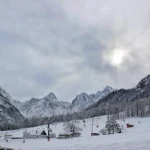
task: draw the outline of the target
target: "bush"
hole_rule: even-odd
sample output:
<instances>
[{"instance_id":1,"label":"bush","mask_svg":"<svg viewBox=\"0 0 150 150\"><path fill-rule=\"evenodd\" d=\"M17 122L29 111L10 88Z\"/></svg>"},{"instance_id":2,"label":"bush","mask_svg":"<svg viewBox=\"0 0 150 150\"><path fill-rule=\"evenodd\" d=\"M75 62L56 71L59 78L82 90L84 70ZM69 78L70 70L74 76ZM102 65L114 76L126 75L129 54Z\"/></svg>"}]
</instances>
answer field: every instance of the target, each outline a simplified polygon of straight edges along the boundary
<instances>
[{"instance_id":1,"label":"bush","mask_svg":"<svg viewBox=\"0 0 150 150\"><path fill-rule=\"evenodd\" d=\"M104 128L100 130L100 133L103 135L107 135L107 130L108 129Z\"/></svg>"},{"instance_id":2,"label":"bush","mask_svg":"<svg viewBox=\"0 0 150 150\"><path fill-rule=\"evenodd\" d=\"M56 138L56 134L54 133L50 133L50 138Z\"/></svg>"},{"instance_id":3,"label":"bush","mask_svg":"<svg viewBox=\"0 0 150 150\"><path fill-rule=\"evenodd\" d=\"M76 133L80 133L82 130L83 129L79 127L80 123L80 122L76 120L74 120L64 123L64 126L63 124L65 132L68 133L75 134Z\"/></svg>"},{"instance_id":4,"label":"bush","mask_svg":"<svg viewBox=\"0 0 150 150\"><path fill-rule=\"evenodd\" d=\"M120 125L117 123L115 127L115 132L118 133L122 133Z\"/></svg>"}]
</instances>

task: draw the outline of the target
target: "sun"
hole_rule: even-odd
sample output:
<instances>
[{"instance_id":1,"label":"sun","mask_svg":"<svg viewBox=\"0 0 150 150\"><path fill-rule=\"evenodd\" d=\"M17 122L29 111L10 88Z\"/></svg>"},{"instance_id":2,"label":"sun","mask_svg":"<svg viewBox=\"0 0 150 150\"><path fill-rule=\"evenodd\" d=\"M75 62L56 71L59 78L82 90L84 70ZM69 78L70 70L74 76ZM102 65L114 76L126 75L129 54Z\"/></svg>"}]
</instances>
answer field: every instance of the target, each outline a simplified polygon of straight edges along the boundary
<instances>
[{"instance_id":1,"label":"sun","mask_svg":"<svg viewBox=\"0 0 150 150\"><path fill-rule=\"evenodd\" d=\"M112 65L117 66L117 67L122 66L120 65L124 62L125 52L125 51L117 49L115 50L114 50L111 57L112 57L111 60Z\"/></svg>"},{"instance_id":2,"label":"sun","mask_svg":"<svg viewBox=\"0 0 150 150\"><path fill-rule=\"evenodd\" d=\"M115 48L117 49L114 49L106 51L103 53L104 63L109 64L114 67L117 68L122 68L123 64L124 64L125 60L128 56L128 51L124 49L118 48L120 49Z\"/></svg>"}]
</instances>

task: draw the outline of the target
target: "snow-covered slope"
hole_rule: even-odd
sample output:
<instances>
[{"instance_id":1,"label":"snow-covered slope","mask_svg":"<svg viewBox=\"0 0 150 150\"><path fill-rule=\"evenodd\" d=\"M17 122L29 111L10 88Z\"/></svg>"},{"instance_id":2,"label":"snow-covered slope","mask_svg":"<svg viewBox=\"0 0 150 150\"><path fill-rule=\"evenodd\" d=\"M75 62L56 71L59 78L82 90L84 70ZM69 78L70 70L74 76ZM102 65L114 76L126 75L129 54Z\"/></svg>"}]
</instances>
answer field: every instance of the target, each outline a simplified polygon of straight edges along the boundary
<instances>
[{"instance_id":1,"label":"snow-covered slope","mask_svg":"<svg viewBox=\"0 0 150 150\"><path fill-rule=\"evenodd\" d=\"M12 100L11 96L2 88L0 86L0 92L1 96L5 97L10 103Z\"/></svg>"},{"instance_id":2,"label":"snow-covered slope","mask_svg":"<svg viewBox=\"0 0 150 150\"><path fill-rule=\"evenodd\" d=\"M149 150L150 148L150 118L133 118L127 119L124 121L119 121L120 125L122 125L125 131L121 134L107 135L102 135L95 137L91 137L90 135L91 131L92 119L89 119L91 118L85 120L85 124L81 120L79 126L83 128L82 134L81 137L62 140L58 139L52 139L48 142L47 139L29 139L24 143L23 144L23 140L10 140L6 143L2 138L0 141L2 146L10 147L15 149L18 150L48 150L52 149L57 150L84 150L82 149L91 150L100 150L98 149L107 150ZM100 117L94 118L94 127L93 131L97 133L103 128L105 127L105 125L107 117L103 116L104 117ZM51 128L54 133L58 136L59 133L63 133L64 132L63 127L63 123L58 123L51 125ZM40 127L29 128L28 127L27 132L31 132L35 130L42 130L40 129L47 131L47 126L38 126ZM25 131L27 129L21 129L16 131L12 131L12 135L16 133L21 133ZM135 128L126 128L127 123L133 124ZM5 133L6 132L1 132L2 137ZM97 125L99 125L98 129ZM11 133L8 132L10 135Z\"/></svg>"},{"instance_id":3,"label":"snow-covered slope","mask_svg":"<svg viewBox=\"0 0 150 150\"><path fill-rule=\"evenodd\" d=\"M22 115L16 107L14 107L11 103L12 98L11 97L5 90L0 87L0 124L8 123L8 122L12 123L16 123L20 121L23 121L24 117Z\"/></svg>"},{"instance_id":4,"label":"snow-covered slope","mask_svg":"<svg viewBox=\"0 0 150 150\"><path fill-rule=\"evenodd\" d=\"M72 102L72 109L73 113L74 111L76 112L84 109L96 102L109 94L114 91L113 88L112 88L108 86L106 86L103 91L99 91L95 94L91 94L89 95L85 93L80 93L82 94L78 95L77 96Z\"/></svg>"},{"instance_id":5,"label":"snow-covered slope","mask_svg":"<svg viewBox=\"0 0 150 150\"><path fill-rule=\"evenodd\" d=\"M22 104L23 103L18 100L11 100L11 102L17 109L21 107Z\"/></svg>"}]
</instances>

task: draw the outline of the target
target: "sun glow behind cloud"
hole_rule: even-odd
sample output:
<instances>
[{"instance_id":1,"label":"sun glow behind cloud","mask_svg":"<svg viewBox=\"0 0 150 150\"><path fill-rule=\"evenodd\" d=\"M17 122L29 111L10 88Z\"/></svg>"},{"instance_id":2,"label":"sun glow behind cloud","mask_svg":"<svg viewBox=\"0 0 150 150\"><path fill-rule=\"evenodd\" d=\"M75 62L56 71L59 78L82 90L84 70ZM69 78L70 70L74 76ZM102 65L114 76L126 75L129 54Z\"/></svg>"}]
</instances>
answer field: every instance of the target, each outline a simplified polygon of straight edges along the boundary
<instances>
[{"instance_id":1,"label":"sun glow behind cloud","mask_svg":"<svg viewBox=\"0 0 150 150\"><path fill-rule=\"evenodd\" d=\"M105 53L104 58L106 62L113 66L118 68L122 66L125 60L125 57L127 57L127 52L125 50L121 49L115 49L109 52Z\"/></svg>"},{"instance_id":2,"label":"sun glow behind cloud","mask_svg":"<svg viewBox=\"0 0 150 150\"><path fill-rule=\"evenodd\" d=\"M31 0L22 1L14 0L0 0L0 7L1 12L0 17L0 75L0 85L11 94L13 98L21 100L30 97L43 97L48 93L53 92L57 95L59 100L71 101L78 94L82 92L93 93L107 85L117 89L122 88L129 88L134 85L143 77L149 74L150 67L149 63L150 51L149 39L150 35L150 23L149 19L150 9L150 1L146 0L142 1L138 0L122 0L124 1L116 0L112 1L100 0L77 0L73 1L67 0L62 1L58 0L31 1ZM128 6L134 6L132 9Z\"/></svg>"},{"instance_id":3,"label":"sun glow behind cloud","mask_svg":"<svg viewBox=\"0 0 150 150\"><path fill-rule=\"evenodd\" d=\"M112 65L117 66L123 65L121 64L124 62L124 58L126 54L125 51L116 49L117 50L114 50L112 57Z\"/></svg>"}]
</instances>

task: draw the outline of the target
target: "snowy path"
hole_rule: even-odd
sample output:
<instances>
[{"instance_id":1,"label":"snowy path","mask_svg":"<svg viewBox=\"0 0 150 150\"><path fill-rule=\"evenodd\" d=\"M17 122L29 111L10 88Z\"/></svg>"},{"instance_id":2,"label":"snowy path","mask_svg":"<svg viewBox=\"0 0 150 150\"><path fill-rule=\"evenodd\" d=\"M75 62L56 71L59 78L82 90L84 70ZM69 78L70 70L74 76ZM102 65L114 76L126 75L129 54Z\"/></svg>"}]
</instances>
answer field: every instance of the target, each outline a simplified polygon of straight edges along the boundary
<instances>
[{"instance_id":1,"label":"snowy path","mask_svg":"<svg viewBox=\"0 0 150 150\"><path fill-rule=\"evenodd\" d=\"M48 142L45 140L27 140L25 144L21 144L21 142L19 141L15 141L7 143L0 141L4 145L8 147L12 147L18 150L21 148L24 150L118 150L130 150L128 149L135 150L149 150L150 148L150 135L145 137L144 135L141 137L132 137L132 138L126 135L126 136L111 136L91 137L87 138L83 137L76 139L60 140L56 140L56 139L49 142Z\"/></svg>"}]
</instances>

